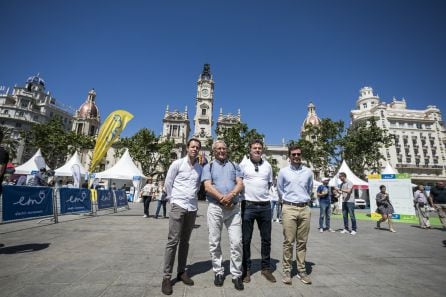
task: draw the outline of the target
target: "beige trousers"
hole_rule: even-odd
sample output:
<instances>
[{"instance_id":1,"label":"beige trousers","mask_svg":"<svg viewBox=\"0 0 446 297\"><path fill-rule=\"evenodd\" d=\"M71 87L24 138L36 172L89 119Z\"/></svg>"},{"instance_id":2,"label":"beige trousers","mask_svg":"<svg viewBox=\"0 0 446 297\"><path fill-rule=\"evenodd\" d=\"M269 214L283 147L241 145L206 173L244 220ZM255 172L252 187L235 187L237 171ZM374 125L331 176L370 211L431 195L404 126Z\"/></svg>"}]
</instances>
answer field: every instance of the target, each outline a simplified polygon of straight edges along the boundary
<instances>
[{"instance_id":1,"label":"beige trousers","mask_svg":"<svg viewBox=\"0 0 446 297\"><path fill-rule=\"evenodd\" d=\"M299 272L306 272L305 264L306 252L306 246L310 229L311 212L309 206L301 207L294 206L283 204L282 214L283 232L284 237L283 248L283 272L288 274L291 270L293 255L293 249L295 241L296 243L296 253L297 267Z\"/></svg>"}]
</instances>

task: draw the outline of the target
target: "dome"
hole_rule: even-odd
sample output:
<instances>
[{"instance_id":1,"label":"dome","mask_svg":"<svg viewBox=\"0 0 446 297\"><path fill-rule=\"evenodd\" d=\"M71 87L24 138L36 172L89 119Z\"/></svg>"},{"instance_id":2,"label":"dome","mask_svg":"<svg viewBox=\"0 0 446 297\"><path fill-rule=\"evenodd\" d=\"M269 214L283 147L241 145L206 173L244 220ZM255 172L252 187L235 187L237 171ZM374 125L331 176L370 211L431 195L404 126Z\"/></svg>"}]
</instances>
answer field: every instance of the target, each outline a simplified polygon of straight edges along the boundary
<instances>
[{"instance_id":1,"label":"dome","mask_svg":"<svg viewBox=\"0 0 446 297\"><path fill-rule=\"evenodd\" d=\"M41 87L45 87L45 82L39 75L38 73L36 76L32 76L28 78L26 82L32 84L37 84L43 86Z\"/></svg>"},{"instance_id":2,"label":"dome","mask_svg":"<svg viewBox=\"0 0 446 297\"><path fill-rule=\"evenodd\" d=\"M93 89L89 91L87 99L80 107L78 111L78 117L85 118L98 118L99 114L98 109L95 103L96 91Z\"/></svg>"},{"instance_id":3,"label":"dome","mask_svg":"<svg viewBox=\"0 0 446 297\"><path fill-rule=\"evenodd\" d=\"M307 116L303 122L302 126L301 127L301 133L304 131L307 125L317 126L321 124L321 120L320 119L317 115L315 110L315 106L314 104L310 102L310 103L308 106L308 111Z\"/></svg>"},{"instance_id":4,"label":"dome","mask_svg":"<svg viewBox=\"0 0 446 297\"><path fill-rule=\"evenodd\" d=\"M88 118L97 118L98 116L98 109L95 103L93 102L84 102L79 109L79 117Z\"/></svg>"}]
</instances>

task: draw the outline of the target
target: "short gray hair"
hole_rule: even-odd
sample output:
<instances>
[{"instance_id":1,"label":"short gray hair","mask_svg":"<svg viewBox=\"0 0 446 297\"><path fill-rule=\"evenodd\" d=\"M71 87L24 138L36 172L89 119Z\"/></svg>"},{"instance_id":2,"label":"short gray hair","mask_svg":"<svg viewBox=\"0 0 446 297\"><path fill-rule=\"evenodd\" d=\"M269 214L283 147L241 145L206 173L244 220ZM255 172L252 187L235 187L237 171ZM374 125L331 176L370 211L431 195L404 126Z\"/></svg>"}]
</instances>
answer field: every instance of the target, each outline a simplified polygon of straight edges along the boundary
<instances>
[{"instance_id":1,"label":"short gray hair","mask_svg":"<svg viewBox=\"0 0 446 297\"><path fill-rule=\"evenodd\" d=\"M213 143L212 148L213 152L216 148L217 144L223 144L227 149L227 147L226 143L222 140L217 140Z\"/></svg>"}]
</instances>

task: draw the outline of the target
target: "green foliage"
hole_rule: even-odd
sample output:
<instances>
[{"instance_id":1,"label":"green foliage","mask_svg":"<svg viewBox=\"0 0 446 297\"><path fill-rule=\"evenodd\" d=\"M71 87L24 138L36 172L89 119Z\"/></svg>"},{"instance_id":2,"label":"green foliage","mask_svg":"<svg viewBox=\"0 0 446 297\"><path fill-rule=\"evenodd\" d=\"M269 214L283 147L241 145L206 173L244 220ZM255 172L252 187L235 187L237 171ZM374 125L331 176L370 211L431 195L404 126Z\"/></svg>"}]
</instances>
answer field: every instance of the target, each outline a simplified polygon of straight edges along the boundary
<instances>
[{"instance_id":1,"label":"green foliage","mask_svg":"<svg viewBox=\"0 0 446 297\"><path fill-rule=\"evenodd\" d=\"M380 148L385 147L387 148L393 144L393 137L389 135L387 131L377 126L375 118L372 118L367 121L363 121L349 128L344 139L344 158L352 171L359 176L363 176L366 169L377 171L380 167L380 160L384 159L384 156L380 153Z\"/></svg>"},{"instance_id":2,"label":"green foliage","mask_svg":"<svg viewBox=\"0 0 446 297\"><path fill-rule=\"evenodd\" d=\"M57 168L65 164L66 160L69 155L73 154L75 150L90 149L94 147L94 140L92 137L83 135L78 135L71 131L67 131L65 130L61 119L55 117L46 123L33 125L30 130L21 132L21 136L25 143L26 147L40 148L43 156L48 166L53 169Z\"/></svg>"},{"instance_id":3,"label":"green foliage","mask_svg":"<svg viewBox=\"0 0 446 297\"><path fill-rule=\"evenodd\" d=\"M340 164L342 151L344 125L344 121L334 121L328 118L323 118L319 126L309 125L305 126L304 132L302 134L302 138L297 141L290 141L289 144L298 144L302 149L302 154L303 160L317 172L323 173L323 175L328 176L330 168L334 168Z\"/></svg>"},{"instance_id":4,"label":"green foliage","mask_svg":"<svg viewBox=\"0 0 446 297\"><path fill-rule=\"evenodd\" d=\"M11 162L17 155L17 150L19 146L19 142L18 140L11 137L12 130L4 126L0 126L0 130L2 131L4 136L3 138L2 145L9 154L10 160Z\"/></svg>"},{"instance_id":5,"label":"green foliage","mask_svg":"<svg viewBox=\"0 0 446 297\"><path fill-rule=\"evenodd\" d=\"M172 161L171 156L171 152L174 146L173 141L160 142L158 137L154 133L154 132L146 128L142 128L137 133L130 137L126 138L122 138L112 146L117 150L117 156L121 156L124 152L125 148L128 148L131 156L133 160L140 163L144 175L148 176L152 176L156 175L164 177L167 172L169 166Z\"/></svg>"},{"instance_id":6,"label":"green foliage","mask_svg":"<svg viewBox=\"0 0 446 297\"><path fill-rule=\"evenodd\" d=\"M229 128L217 129L216 130L217 139L222 140L226 143L228 150L228 155L229 159L239 163L243 158L243 157L249 153L248 147L250 140L255 139L263 139L264 135L257 132L256 129L249 129L247 125L243 123L239 123Z\"/></svg>"}]
</instances>

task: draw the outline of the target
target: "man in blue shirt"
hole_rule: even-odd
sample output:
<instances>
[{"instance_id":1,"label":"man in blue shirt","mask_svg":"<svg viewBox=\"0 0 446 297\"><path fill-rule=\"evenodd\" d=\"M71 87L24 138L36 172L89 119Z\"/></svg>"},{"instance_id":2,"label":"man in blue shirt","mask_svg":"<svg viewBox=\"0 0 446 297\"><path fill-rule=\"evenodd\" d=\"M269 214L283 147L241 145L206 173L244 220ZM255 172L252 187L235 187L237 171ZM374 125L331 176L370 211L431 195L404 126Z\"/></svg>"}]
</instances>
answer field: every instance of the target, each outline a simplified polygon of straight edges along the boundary
<instances>
[{"instance_id":1,"label":"man in blue shirt","mask_svg":"<svg viewBox=\"0 0 446 297\"><path fill-rule=\"evenodd\" d=\"M317 196L319 200L320 211L319 226L321 234L324 230L324 220L325 222L325 230L327 230L331 232L335 232L330 227L331 202L331 196L330 189L328 185L329 181L329 178L326 178L322 179L322 185L319 185L316 192Z\"/></svg>"},{"instance_id":2,"label":"man in blue shirt","mask_svg":"<svg viewBox=\"0 0 446 297\"><path fill-rule=\"evenodd\" d=\"M239 203L239 194L243 188L242 174L238 165L228 160L227 153L227 145L221 140L216 140L212 147L215 160L205 165L201 179L204 183L208 204L207 219L209 231L209 242L212 264L215 275L214 284L218 287L223 286L224 280L224 269L222 266L221 233L224 224L228 230L231 254L230 265L230 271L232 275L232 280L236 290L244 290L242 279L242 238L241 219Z\"/></svg>"},{"instance_id":3,"label":"man in blue shirt","mask_svg":"<svg viewBox=\"0 0 446 297\"><path fill-rule=\"evenodd\" d=\"M302 148L293 145L288 148L290 165L281 169L279 173L277 182L279 195L283 203L282 214L283 232L284 236L283 249L283 283L288 284L292 284L291 273L291 267L293 256L293 246L296 241L296 256L298 272L297 276L304 284L311 284L311 278L307 275L305 266L306 248L310 226L311 213L309 207L310 195L313 185L313 175L312 171L301 163Z\"/></svg>"}]
</instances>

